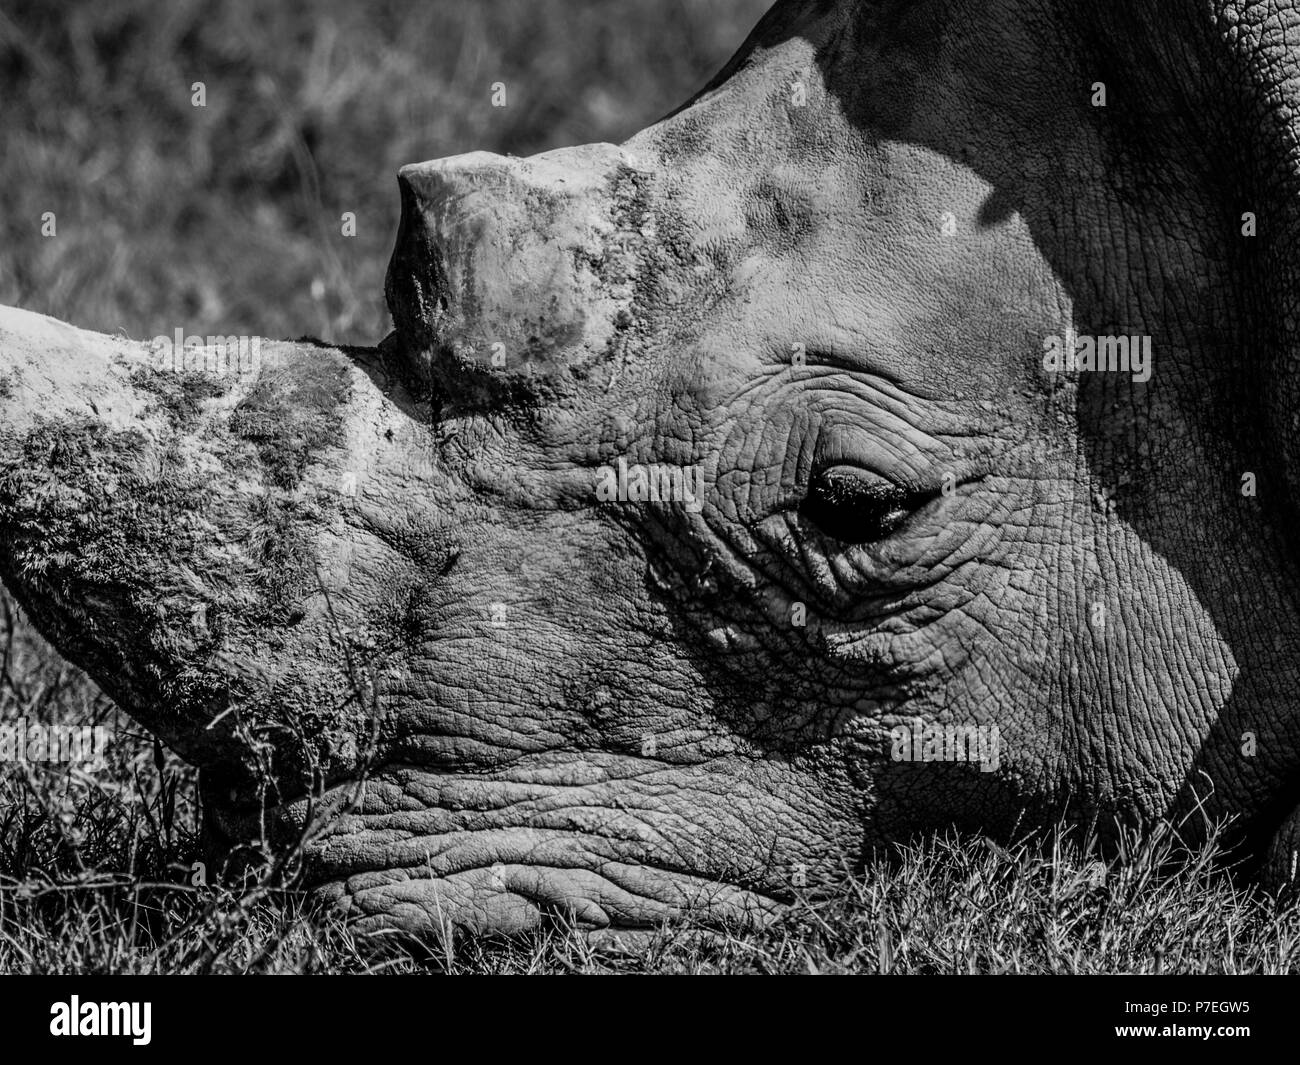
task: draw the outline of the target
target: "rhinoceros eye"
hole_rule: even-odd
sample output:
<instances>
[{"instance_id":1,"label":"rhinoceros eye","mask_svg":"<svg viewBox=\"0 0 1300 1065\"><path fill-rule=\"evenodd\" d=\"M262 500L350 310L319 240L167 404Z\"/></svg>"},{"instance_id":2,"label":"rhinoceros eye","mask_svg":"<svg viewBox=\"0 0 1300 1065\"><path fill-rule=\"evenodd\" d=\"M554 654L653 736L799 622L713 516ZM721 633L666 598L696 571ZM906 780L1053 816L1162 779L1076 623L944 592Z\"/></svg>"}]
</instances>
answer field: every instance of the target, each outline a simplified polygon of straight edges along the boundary
<instances>
[{"instance_id":1,"label":"rhinoceros eye","mask_svg":"<svg viewBox=\"0 0 1300 1065\"><path fill-rule=\"evenodd\" d=\"M815 524L827 535L846 544L858 545L884 539L896 530L931 494L913 491L860 466L839 464L824 468L814 474L800 509L801 514Z\"/></svg>"}]
</instances>

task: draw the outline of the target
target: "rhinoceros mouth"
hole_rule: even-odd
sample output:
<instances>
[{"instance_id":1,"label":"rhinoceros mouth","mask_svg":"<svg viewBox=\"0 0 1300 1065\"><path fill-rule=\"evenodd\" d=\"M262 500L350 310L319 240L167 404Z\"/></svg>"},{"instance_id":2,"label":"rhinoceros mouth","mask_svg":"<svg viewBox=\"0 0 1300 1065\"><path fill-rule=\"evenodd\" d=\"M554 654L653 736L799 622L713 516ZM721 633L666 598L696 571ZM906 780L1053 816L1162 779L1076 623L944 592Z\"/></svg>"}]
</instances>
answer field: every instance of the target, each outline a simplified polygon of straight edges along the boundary
<instances>
[{"instance_id":1,"label":"rhinoceros mouth","mask_svg":"<svg viewBox=\"0 0 1300 1065\"><path fill-rule=\"evenodd\" d=\"M341 784L312 803L300 800L267 810L264 815L215 815L219 835L225 839L250 838L259 821L282 843L297 836L305 852L305 884L364 929L438 934L453 926L474 933L516 933L554 923L590 930L655 927L668 920L695 915L701 924L754 928L790 900L791 869L799 864L781 856L783 841L757 833L738 839L739 818L707 825L689 814L690 789L678 796L666 781L636 790L638 779L608 780L504 778L493 774L443 774L421 767L383 766L361 789ZM314 816L325 827L311 839L307 821Z\"/></svg>"},{"instance_id":2,"label":"rhinoceros mouth","mask_svg":"<svg viewBox=\"0 0 1300 1065\"><path fill-rule=\"evenodd\" d=\"M339 876L345 869L336 868L319 894L334 901L364 929L424 927L433 931L451 925L473 932L516 933L552 923L587 929L648 928L687 914L708 925L756 926L781 907L781 901L756 885L745 886L717 874L692 869L685 860L668 866L661 854L638 853L615 835L521 826L404 841L387 851L371 829L361 828L351 838L335 837L322 855L326 863L342 860L346 867L367 851L373 868ZM421 860L409 865L413 848L422 852Z\"/></svg>"},{"instance_id":3,"label":"rhinoceros mouth","mask_svg":"<svg viewBox=\"0 0 1300 1065\"><path fill-rule=\"evenodd\" d=\"M553 924L591 930L652 927L685 917L710 926L755 927L779 910L782 902L761 892L673 870L663 870L632 860L569 865L558 864L584 840L556 835L545 848L558 852L549 862L513 860L467 865L452 872L434 873L437 860L431 857L429 866L359 873L317 889L324 898L333 900L362 931L380 931L391 928L420 932L439 932L453 926L472 933L514 934ZM474 840L472 844L506 848L531 834L523 830L502 840Z\"/></svg>"}]
</instances>

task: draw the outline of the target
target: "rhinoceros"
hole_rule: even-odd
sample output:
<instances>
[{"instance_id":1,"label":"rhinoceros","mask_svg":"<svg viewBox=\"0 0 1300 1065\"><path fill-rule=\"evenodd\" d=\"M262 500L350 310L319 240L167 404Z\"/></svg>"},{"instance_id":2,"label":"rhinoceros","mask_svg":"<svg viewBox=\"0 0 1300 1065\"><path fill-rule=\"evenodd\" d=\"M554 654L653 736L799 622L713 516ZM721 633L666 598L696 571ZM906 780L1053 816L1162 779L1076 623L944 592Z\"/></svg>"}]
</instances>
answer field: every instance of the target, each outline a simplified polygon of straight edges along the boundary
<instances>
[{"instance_id":1,"label":"rhinoceros","mask_svg":"<svg viewBox=\"0 0 1300 1065\"><path fill-rule=\"evenodd\" d=\"M385 288L395 330L373 349L185 336L136 344L14 309L0 313L0 575L43 633L143 724L201 768L206 834L214 849L300 840L309 883L366 929L521 931L562 912L583 928L648 927L689 910L713 920L763 921L797 893L833 883L876 848L936 828L1003 836L1037 824L1201 826L1227 817L1270 876L1293 877L1300 776L1300 583L1293 532L1300 482L1300 349L1297 345L1300 142L1296 4L1187 0L1102 5L1068 0L781 0L715 80L679 110L627 140L517 158L478 153L406 166L398 176L402 216Z\"/></svg>"}]
</instances>

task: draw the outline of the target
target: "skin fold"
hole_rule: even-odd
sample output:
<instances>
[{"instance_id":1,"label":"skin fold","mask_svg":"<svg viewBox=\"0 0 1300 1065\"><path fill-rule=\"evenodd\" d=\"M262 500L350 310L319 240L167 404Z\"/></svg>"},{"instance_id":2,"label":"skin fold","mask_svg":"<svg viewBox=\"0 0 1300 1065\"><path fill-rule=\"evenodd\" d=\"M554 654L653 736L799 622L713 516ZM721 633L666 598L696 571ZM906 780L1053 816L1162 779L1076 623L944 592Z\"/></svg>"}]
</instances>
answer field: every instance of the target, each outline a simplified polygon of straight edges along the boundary
<instances>
[{"instance_id":1,"label":"skin fold","mask_svg":"<svg viewBox=\"0 0 1300 1065\"><path fill-rule=\"evenodd\" d=\"M84 332L20 310L0 310L0 576L48 638L140 721L201 767L208 836L216 851L259 837L280 845L309 829L307 879L368 929L519 931L561 912L592 928L649 926L691 908L713 919L762 920L800 889L833 883L876 846L947 826L999 836L1062 818L1108 833L1173 817L1191 837L1222 816L1274 880L1292 879L1300 786L1300 619L1293 542L1297 469L1295 52L1291 4L783 0L700 96L622 145L587 145L520 160L479 153L403 168L401 224L385 288L396 331L374 350L264 342L258 367L239 373L175 372L153 347ZM1045 368L1051 337L1146 337L1150 373ZM691 498L607 498L619 470L684 470ZM935 728L979 733L979 759L926 756Z\"/></svg>"}]
</instances>

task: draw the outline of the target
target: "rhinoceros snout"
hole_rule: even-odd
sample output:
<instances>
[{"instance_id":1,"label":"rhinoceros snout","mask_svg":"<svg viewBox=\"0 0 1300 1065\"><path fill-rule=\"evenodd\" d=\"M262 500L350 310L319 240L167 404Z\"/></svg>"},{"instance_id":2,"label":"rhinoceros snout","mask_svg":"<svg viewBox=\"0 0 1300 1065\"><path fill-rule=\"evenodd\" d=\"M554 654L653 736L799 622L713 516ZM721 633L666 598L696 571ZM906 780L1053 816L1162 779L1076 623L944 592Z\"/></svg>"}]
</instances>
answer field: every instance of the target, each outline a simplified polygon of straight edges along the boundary
<instances>
[{"instance_id":1,"label":"rhinoceros snout","mask_svg":"<svg viewBox=\"0 0 1300 1065\"><path fill-rule=\"evenodd\" d=\"M482 152L406 166L399 173L401 221L386 283L387 299L403 349L416 368L434 372L453 391L458 380L522 381L560 378L569 367L601 358L627 320L633 270L621 258L627 251L620 205L630 168L621 150L611 145L590 145L525 159L509 158Z\"/></svg>"}]
</instances>

